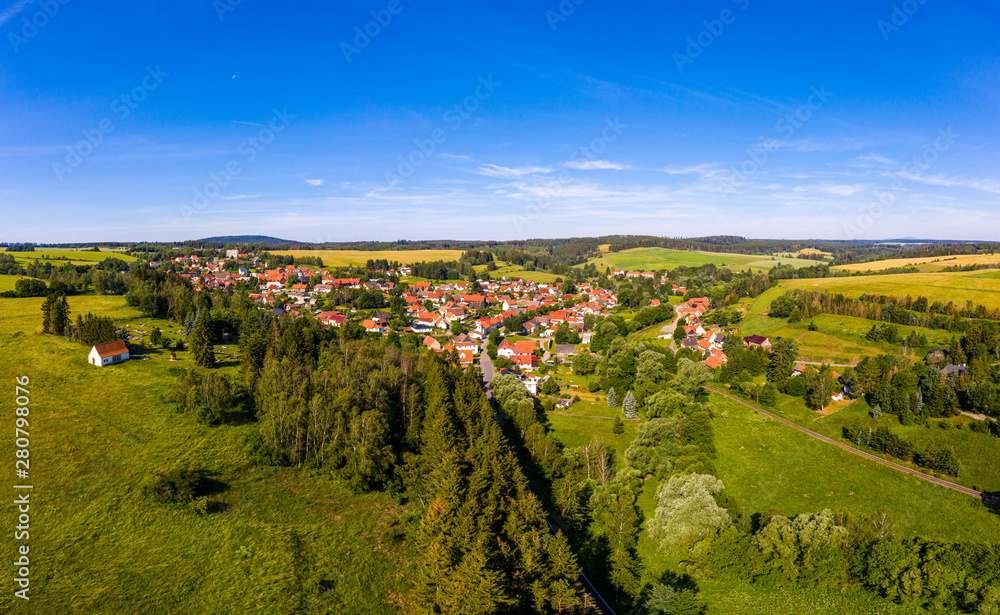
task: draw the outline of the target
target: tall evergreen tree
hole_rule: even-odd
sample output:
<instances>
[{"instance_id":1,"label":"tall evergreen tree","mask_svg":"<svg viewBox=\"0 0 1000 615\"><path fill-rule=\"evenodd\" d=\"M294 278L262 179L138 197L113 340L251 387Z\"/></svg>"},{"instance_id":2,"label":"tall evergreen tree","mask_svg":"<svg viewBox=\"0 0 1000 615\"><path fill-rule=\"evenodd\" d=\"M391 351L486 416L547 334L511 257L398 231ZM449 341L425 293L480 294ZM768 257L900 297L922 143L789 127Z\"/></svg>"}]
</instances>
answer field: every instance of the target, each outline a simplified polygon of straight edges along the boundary
<instances>
[{"instance_id":1,"label":"tall evergreen tree","mask_svg":"<svg viewBox=\"0 0 1000 615\"><path fill-rule=\"evenodd\" d=\"M213 367L215 363L215 359L211 335L209 327L208 319L200 317L189 339L189 343L196 365L207 368Z\"/></svg>"},{"instance_id":2,"label":"tall evergreen tree","mask_svg":"<svg viewBox=\"0 0 1000 615\"><path fill-rule=\"evenodd\" d=\"M607 406L613 408L618 406L618 402L616 393L613 387L608 391L607 400Z\"/></svg>"}]
</instances>

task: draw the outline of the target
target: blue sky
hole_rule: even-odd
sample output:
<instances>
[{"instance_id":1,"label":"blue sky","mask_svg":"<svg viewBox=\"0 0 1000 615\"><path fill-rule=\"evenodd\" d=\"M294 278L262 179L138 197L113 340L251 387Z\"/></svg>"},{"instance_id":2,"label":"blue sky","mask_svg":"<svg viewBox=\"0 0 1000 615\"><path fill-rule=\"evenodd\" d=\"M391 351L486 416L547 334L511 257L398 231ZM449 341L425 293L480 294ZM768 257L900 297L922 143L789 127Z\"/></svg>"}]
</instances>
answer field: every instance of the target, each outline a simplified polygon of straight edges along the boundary
<instances>
[{"instance_id":1,"label":"blue sky","mask_svg":"<svg viewBox=\"0 0 1000 615\"><path fill-rule=\"evenodd\" d=\"M597 0L479 3L408 0L337 1L189 0L109 6L76 0L0 1L0 241L181 240L221 234L266 234L303 241L565 237L619 233L689 236L732 234L766 238L888 238L1000 239L1000 8L997 3L854 1L814 4L752 0L650 3Z\"/></svg>"}]
</instances>

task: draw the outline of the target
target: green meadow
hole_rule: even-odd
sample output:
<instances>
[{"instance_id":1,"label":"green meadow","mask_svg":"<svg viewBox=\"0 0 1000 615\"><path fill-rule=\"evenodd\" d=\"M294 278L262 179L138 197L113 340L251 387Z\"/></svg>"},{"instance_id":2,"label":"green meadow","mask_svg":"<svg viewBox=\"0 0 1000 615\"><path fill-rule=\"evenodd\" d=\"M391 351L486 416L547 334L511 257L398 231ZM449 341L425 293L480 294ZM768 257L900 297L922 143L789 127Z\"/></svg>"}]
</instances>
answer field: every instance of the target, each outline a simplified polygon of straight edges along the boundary
<instances>
[{"instance_id":1,"label":"green meadow","mask_svg":"<svg viewBox=\"0 0 1000 615\"><path fill-rule=\"evenodd\" d=\"M770 256L702 252L659 248L636 248L619 252L609 252L587 262L596 265L599 270L609 267L613 269L653 271L674 269L680 266L697 267L707 264L713 264L720 267L726 266L733 270L741 270L749 268L756 270L768 270L779 264L785 264L797 267L809 267L817 262L804 259Z\"/></svg>"},{"instance_id":2,"label":"green meadow","mask_svg":"<svg viewBox=\"0 0 1000 615\"><path fill-rule=\"evenodd\" d=\"M746 514L777 509L789 516L828 509L870 514L884 507L891 511L902 534L954 540L1000 541L1000 519L978 500L934 485L873 462L813 438L734 401L713 394L714 426L719 454L716 465L719 477L738 500ZM815 431L833 431L817 427L824 419L806 426Z\"/></svg>"},{"instance_id":3,"label":"green meadow","mask_svg":"<svg viewBox=\"0 0 1000 615\"><path fill-rule=\"evenodd\" d=\"M32 252L13 252L9 253L23 266L35 260L42 262L52 262L56 264L67 261L81 265L91 265L112 257L128 262L134 262L136 258L109 248L101 248L99 252L94 252L89 249L64 249L37 248ZM6 252L6 248L0 248L0 252Z\"/></svg>"},{"instance_id":4,"label":"green meadow","mask_svg":"<svg viewBox=\"0 0 1000 615\"><path fill-rule=\"evenodd\" d=\"M102 369L86 364L88 348L60 338L40 334L40 299L0 299L0 376L9 386L5 407L12 405L14 378L28 375L30 396L31 570L30 604L2 593L0 611L14 613L387 613L410 612L402 596L412 574L400 527L405 514L386 494L354 495L335 479L295 469L261 466L253 463L246 441L258 428L253 422L208 427L177 411L169 398L182 364L135 360ZM155 471L183 465L204 470L212 480L211 512L200 514L181 506L152 501L142 490ZM70 297L73 314L90 311L133 322L144 320L118 297ZM0 440L0 456L14 458L13 412L8 410L8 436ZM8 541L4 557L14 560L14 541Z\"/></svg>"},{"instance_id":5,"label":"green meadow","mask_svg":"<svg viewBox=\"0 0 1000 615\"><path fill-rule=\"evenodd\" d=\"M889 296L904 297L908 295L912 297L924 296L931 302L939 301L945 304L952 302L962 306L968 301L991 309L1000 307L1000 278L990 274L995 272L981 272L889 274L885 275L788 280L782 280L782 286L814 291L840 293L850 297L857 297L863 294L871 293Z\"/></svg>"}]
</instances>

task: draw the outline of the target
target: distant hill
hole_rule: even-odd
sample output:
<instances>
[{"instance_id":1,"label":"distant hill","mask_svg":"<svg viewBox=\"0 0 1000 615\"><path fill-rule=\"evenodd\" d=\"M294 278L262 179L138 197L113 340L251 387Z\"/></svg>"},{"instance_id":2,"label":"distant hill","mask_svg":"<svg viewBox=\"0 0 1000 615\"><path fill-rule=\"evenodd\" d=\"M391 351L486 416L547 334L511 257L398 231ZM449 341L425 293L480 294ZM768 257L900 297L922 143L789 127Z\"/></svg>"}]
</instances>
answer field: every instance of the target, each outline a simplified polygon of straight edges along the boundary
<instances>
[{"instance_id":1,"label":"distant hill","mask_svg":"<svg viewBox=\"0 0 1000 615\"><path fill-rule=\"evenodd\" d=\"M229 244L261 244L268 245L291 244L306 244L309 242L303 242L277 238L269 236L253 235L239 235L235 236L219 236L200 239L195 241Z\"/></svg>"}]
</instances>

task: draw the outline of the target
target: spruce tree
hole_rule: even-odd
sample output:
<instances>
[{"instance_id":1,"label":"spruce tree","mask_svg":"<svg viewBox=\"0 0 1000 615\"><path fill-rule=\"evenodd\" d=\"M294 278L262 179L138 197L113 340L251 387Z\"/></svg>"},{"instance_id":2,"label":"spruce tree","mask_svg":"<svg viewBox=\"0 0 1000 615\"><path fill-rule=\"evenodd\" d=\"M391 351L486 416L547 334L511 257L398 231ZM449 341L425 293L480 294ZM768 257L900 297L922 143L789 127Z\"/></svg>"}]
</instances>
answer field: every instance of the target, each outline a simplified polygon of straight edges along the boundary
<instances>
[{"instance_id":1,"label":"spruce tree","mask_svg":"<svg viewBox=\"0 0 1000 615\"><path fill-rule=\"evenodd\" d=\"M42 329L43 333L52 333L52 316L53 304L55 300L55 295L48 295L40 308L43 314L43 324Z\"/></svg>"},{"instance_id":2,"label":"spruce tree","mask_svg":"<svg viewBox=\"0 0 1000 615\"><path fill-rule=\"evenodd\" d=\"M623 413L626 418L633 419L638 417L636 401L632 392L630 391L627 395L623 403Z\"/></svg>"},{"instance_id":3,"label":"spruce tree","mask_svg":"<svg viewBox=\"0 0 1000 615\"><path fill-rule=\"evenodd\" d=\"M215 363L215 359L211 336L209 331L207 319L203 318L198 318L198 324L190 335L189 343L196 365L208 368L213 367Z\"/></svg>"},{"instance_id":4,"label":"spruce tree","mask_svg":"<svg viewBox=\"0 0 1000 615\"><path fill-rule=\"evenodd\" d=\"M56 335L64 335L66 331L67 327L70 323L69 315L70 311L66 297L64 295L55 299L52 311L52 318L51 323L52 333Z\"/></svg>"},{"instance_id":5,"label":"spruce tree","mask_svg":"<svg viewBox=\"0 0 1000 615\"><path fill-rule=\"evenodd\" d=\"M608 391L607 400L607 406L613 408L618 406L617 396L615 391L613 387Z\"/></svg>"}]
</instances>

